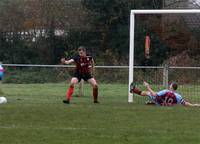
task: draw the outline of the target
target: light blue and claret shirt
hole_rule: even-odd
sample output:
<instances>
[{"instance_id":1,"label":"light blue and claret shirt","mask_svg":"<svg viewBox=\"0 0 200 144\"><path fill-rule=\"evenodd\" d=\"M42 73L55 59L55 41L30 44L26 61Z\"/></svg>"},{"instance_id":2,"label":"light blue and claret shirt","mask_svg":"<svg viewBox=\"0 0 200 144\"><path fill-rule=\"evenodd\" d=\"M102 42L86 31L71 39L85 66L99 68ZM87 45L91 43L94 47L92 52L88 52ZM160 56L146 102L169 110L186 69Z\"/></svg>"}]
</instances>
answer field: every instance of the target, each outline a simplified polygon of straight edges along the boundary
<instances>
[{"instance_id":1,"label":"light blue and claret shirt","mask_svg":"<svg viewBox=\"0 0 200 144\"><path fill-rule=\"evenodd\" d=\"M183 104L184 106L185 102L185 101L180 94L177 93L169 90L167 89L163 90L162 90L156 93L158 94L155 96L150 96L150 97L157 105L168 106L176 104Z\"/></svg>"}]
</instances>

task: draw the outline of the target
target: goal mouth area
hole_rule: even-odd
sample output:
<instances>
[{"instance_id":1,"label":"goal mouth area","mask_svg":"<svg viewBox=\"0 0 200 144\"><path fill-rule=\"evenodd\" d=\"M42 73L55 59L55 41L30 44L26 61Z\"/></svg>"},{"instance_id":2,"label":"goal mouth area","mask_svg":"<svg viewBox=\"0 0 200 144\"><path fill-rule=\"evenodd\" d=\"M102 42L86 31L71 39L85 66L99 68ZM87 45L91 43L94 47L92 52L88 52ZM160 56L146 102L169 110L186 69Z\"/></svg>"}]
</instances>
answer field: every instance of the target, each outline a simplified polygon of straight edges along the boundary
<instances>
[{"instance_id":1,"label":"goal mouth area","mask_svg":"<svg viewBox=\"0 0 200 144\"><path fill-rule=\"evenodd\" d=\"M129 50L129 85L130 85L134 78L134 50L135 42L134 44L135 34L135 17L136 15L145 14L145 15L152 14L193 14L200 13L200 9L160 9L150 10L152 9L146 10L147 9L143 10L131 10L130 15L130 33ZM130 93L130 88L128 88L128 102L133 102L133 95L134 94Z\"/></svg>"}]
</instances>

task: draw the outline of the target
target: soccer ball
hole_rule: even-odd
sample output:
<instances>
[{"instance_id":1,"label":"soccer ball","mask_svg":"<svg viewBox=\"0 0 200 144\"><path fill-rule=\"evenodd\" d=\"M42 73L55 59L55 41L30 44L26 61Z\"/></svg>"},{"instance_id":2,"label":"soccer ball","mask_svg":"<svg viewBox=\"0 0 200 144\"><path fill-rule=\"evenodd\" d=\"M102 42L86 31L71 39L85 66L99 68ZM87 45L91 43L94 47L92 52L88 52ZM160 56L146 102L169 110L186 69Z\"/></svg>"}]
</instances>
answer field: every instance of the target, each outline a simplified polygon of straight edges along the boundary
<instances>
[{"instance_id":1,"label":"soccer ball","mask_svg":"<svg viewBox=\"0 0 200 144\"><path fill-rule=\"evenodd\" d=\"M3 104L7 103L7 99L4 97L0 97L0 104Z\"/></svg>"}]
</instances>

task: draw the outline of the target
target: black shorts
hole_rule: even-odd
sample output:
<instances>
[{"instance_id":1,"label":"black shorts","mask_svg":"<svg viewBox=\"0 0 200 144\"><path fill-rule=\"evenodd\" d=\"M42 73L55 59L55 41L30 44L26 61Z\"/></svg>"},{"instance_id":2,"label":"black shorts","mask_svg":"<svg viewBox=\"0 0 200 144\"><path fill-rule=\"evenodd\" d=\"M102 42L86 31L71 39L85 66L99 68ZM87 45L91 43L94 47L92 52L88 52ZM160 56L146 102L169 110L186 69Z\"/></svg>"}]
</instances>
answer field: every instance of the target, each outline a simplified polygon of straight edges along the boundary
<instances>
[{"instance_id":1,"label":"black shorts","mask_svg":"<svg viewBox=\"0 0 200 144\"><path fill-rule=\"evenodd\" d=\"M91 74L90 73L86 73L82 74L78 72L77 71L74 75L74 77L76 77L80 83L81 79L84 79L82 80L87 81L92 78L93 78Z\"/></svg>"}]
</instances>

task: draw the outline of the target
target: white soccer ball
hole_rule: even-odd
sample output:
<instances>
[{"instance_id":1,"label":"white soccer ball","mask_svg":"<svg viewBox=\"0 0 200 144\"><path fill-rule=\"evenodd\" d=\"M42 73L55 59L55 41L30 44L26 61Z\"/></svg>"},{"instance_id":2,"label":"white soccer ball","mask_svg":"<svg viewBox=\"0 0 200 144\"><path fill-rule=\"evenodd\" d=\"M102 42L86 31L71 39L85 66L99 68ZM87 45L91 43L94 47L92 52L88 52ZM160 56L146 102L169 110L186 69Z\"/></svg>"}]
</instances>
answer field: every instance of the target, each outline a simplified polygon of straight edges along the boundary
<instances>
[{"instance_id":1,"label":"white soccer ball","mask_svg":"<svg viewBox=\"0 0 200 144\"><path fill-rule=\"evenodd\" d=\"M3 104L7 103L7 99L4 97L0 97L0 104Z\"/></svg>"}]
</instances>

